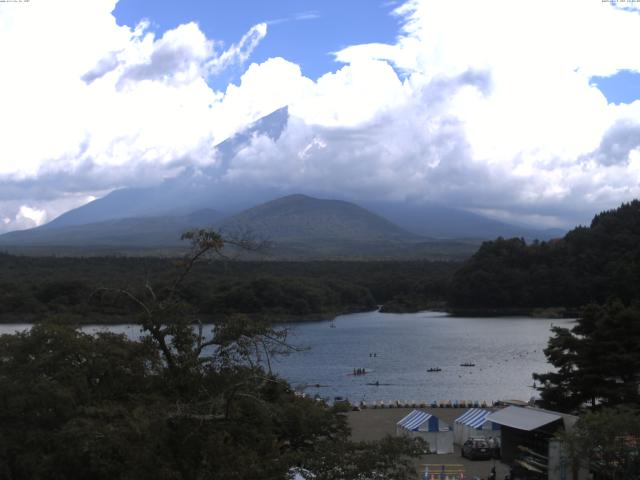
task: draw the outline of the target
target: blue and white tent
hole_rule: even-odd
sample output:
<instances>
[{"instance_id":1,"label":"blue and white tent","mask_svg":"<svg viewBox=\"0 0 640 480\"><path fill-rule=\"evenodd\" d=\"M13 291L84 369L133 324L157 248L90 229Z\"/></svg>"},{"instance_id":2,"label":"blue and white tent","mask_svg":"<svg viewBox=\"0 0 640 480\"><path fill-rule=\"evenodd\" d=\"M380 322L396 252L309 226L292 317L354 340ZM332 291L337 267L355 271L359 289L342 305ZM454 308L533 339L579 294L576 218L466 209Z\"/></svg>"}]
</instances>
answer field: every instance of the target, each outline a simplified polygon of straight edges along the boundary
<instances>
[{"instance_id":1,"label":"blue and white tent","mask_svg":"<svg viewBox=\"0 0 640 480\"><path fill-rule=\"evenodd\" d=\"M469 437L483 437L487 438L492 437L500 437L500 425L489 420L487 418L492 412L485 410L476 408L472 408L459 417L454 422L454 440L456 444L462 445Z\"/></svg>"},{"instance_id":2,"label":"blue and white tent","mask_svg":"<svg viewBox=\"0 0 640 480\"><path fill-rule=\"evenodd\" d=\"M423 438L429 445L431 452L436 453L453 453L453 432L450 427L435 416L427 412L419 410L414 410L396 423L396 434Z\"/></svg>"}]
</instances>

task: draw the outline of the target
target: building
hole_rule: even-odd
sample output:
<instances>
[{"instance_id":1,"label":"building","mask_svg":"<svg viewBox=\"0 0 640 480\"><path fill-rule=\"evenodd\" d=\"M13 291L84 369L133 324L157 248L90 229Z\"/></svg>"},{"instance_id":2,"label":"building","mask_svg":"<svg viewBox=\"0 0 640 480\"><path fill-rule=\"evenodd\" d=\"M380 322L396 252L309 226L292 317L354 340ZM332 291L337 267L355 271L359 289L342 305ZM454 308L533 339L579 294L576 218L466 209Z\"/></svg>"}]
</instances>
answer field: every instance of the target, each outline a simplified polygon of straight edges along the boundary
<instances>
[{"instance_id":1,"label":"building","mask_svg":"<svg viewBox=\"0 0 640 480\"><path fill-rule=\"evenodd\" d=\"M572 415L529 407L510 406L492 413L485 418L501 426L501 453L502 461L512 466L518 479L537 480L563 480L574 479L571 466L560 441L556 439L556 434L565 431L570 431L579 418ZM577 472L577 480L584 480L589 478L588 471L583 469Z\"/></svg>"}]
</instances>

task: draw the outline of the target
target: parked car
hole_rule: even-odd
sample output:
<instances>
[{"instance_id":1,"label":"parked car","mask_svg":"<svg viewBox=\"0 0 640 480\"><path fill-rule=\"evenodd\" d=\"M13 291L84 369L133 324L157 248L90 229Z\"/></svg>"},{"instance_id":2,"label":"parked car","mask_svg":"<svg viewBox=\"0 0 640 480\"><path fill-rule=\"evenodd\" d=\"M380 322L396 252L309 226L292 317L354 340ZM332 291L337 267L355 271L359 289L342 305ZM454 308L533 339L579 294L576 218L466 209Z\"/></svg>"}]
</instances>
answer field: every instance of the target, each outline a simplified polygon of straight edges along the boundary
<instances>
[{"instance_id":1,"label":"parked car","mask_svg":"<svg viewBox=\"0 0 640 480\"><path fill-rule=\"evenodd\" d=\"M461 451L463 457L468 458L472 460L477 460L492 459L493 453L488 444L485 438L469 438L463 445Z\"/></svg>"}]
</instances>

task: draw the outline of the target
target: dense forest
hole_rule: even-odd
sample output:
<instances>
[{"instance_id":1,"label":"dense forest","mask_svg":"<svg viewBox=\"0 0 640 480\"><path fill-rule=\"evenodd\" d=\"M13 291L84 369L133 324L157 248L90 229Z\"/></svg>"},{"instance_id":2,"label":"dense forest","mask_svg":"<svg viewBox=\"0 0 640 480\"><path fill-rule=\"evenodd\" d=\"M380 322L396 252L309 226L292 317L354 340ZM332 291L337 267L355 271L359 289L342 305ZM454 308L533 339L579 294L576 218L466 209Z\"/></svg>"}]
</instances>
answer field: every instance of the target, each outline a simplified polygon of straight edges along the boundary
<instances>
[{"instance_id":1,"label":"dense forest","mask_svg":"<svg viewBox=\"0 0 640 480\"><path fill-rule=\"evenodd\" d=\"M595 216L589 227L578 227L568 233L564 238L547 242L534 242L528 245L521 239L500 239L484 243L475 255L456 272L449 289L449 305L458 309L486 309L564 307L571 308L593 303L601 304L614 298L628 304L640 298L640 201L636 200L611 211L603 212Z\"/></svg>"},{"instance_id":2,"label":"dense forest","mask_svg":"<svg viewBox=\"0 0 640 480\"><path fill-rule=\"evenodd\" d=\"M261 262L216 260L197 264L181 288L181 295L193 308L193 312L203 316L237 313L268 315L271 319L309 318L326 317L341 313L371 310L384 303L387 311L414 311L436 304L442 304L447 297L447 285L459 264L448 262L412 261L346 262ZM0 321L38 321L47 316L65 314L80 322L113 322L126 321L136 307L125 297L111 295L110 289L139 290L149 283L159 290L169 285L179 264L177 259L128 257L31 257L0 254Z\"/></svg>"}]
</instances>

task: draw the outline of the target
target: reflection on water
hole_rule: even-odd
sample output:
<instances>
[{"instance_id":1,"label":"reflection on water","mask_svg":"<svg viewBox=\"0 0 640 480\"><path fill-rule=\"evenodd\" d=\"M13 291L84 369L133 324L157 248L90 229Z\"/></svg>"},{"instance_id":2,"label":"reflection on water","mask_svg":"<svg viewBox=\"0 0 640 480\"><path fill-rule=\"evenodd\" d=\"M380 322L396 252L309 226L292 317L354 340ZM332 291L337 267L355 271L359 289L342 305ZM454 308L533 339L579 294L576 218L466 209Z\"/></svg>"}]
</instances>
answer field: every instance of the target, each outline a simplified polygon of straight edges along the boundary
<instances>
[{"instance_id":1,"label":"reflection on water","mask_svg":"<svg viewBox=\"0 0 640 480\"><path fill-rule=\"evenodd\" d=\"M422 312L414 314L383 314L376 311L340 316L333 322L314 322L280 325L291 329L290 342L309 349L277 359L273 364L274 369L295 386L305 385L307 393L328 397L343 396L355 401L398 400L407 401L474 400L484 401L512 398L527 400L536 393L532 388L532 373L549 371L543 352L550 334L550 326L570 326L571 320L535 319L524 317L477 318L458 318L435 312ZM106 329L135 339L141 335L138 325L83 326L88 334ZM0 333L11 333L29 328L28 324L0 325ZM354 369L366 369L365 375L353 375ZM462 367L461 363L472 363L474 367ZM427 372L430 368L442 371Z\"/></svg>"}]
</instances>

